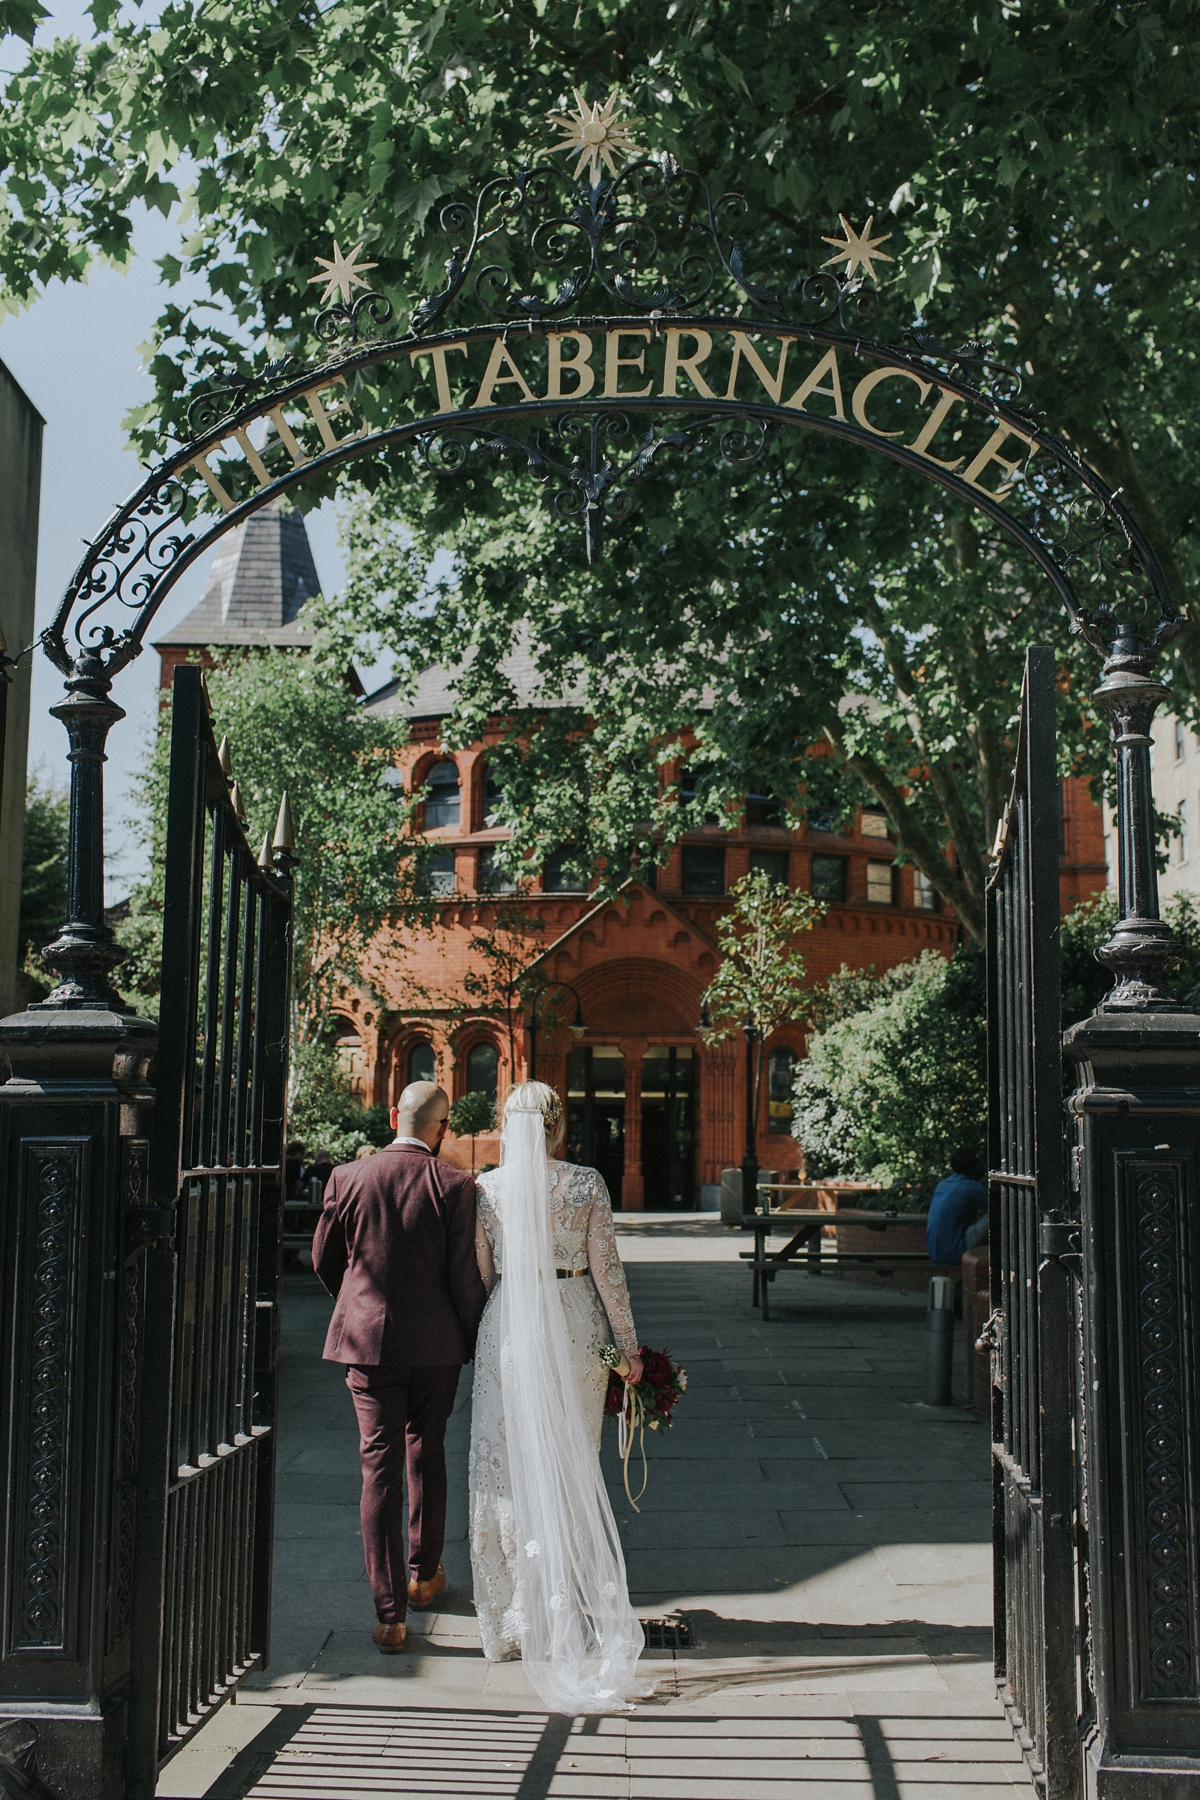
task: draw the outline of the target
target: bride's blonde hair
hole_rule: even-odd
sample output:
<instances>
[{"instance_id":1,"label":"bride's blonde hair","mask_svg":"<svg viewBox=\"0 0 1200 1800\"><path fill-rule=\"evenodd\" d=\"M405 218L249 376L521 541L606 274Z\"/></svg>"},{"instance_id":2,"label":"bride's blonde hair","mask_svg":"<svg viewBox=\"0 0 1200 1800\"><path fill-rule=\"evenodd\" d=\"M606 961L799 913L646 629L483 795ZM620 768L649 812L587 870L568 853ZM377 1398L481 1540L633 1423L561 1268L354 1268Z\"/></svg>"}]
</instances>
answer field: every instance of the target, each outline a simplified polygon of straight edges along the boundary
<instances>
[{"instance_id":1,"label":"bride's blonde hair","mask_svg":"<svg viewBox=\"0 0 1200 1800\"><path fill-rule=\"evenodd\" d=\"M514 1085L506 1097L503 1108L502 1125L514 1113L538 1113L542 1116L549 1149L553 1151L559 1147L564 1134L565 1122L563 1105L557 1092L547 1084L537 1081L527 1081Z\"/></svg>"}]
</instances>

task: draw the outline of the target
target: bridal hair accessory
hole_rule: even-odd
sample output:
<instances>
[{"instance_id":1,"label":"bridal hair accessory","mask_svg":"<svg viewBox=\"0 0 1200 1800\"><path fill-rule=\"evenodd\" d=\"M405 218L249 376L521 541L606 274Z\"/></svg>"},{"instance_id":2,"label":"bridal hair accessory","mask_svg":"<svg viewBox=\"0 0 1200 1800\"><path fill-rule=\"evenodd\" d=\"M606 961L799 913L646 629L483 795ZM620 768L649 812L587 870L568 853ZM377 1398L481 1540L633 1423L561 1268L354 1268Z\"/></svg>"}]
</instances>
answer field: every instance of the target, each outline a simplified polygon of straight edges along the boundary
<instances>
[{"instance_id":1,"label":"bridal hair accessory","mask_svg":"<svg viewBox=\"0 0 1200 1800\"><path fill-rule=\"evenodd\" d=\"M637 1502L644 1496L648 1483L648 1463L645 1448L644 1430L666 1430L673 1424L673 1410L687 1386L686 1371L672 1359L667 1351L654 1351L642 1345L643 1374L640 1382L632 1384L627 1380L631 1367L624 1354L613 1344L600 1350L600 1360L610 1371L608 1391L605 1400L605 1414L618 1423L618 1451L622 1462L625 1492L634 1511L641 1513ZM643 1480L637 1496L632 1496L628 1468L636 1435L643 1466Z\"/></svg>"},{"instance_id":2,"label":"bridal hair accessory","mask_svg":"<svg viewBox=\"0 0 1200 1800\"><path fill-rule=\"evenodd\" d=\"M516 1085L510 1090L503 1107L503 1119L505 1123L515 1114L540 1113L549 1128L555 1129L563 1117L562 1101L556 1091L546 1084L536 1081L527 1081Z\"/></svg>"}]
</instances>

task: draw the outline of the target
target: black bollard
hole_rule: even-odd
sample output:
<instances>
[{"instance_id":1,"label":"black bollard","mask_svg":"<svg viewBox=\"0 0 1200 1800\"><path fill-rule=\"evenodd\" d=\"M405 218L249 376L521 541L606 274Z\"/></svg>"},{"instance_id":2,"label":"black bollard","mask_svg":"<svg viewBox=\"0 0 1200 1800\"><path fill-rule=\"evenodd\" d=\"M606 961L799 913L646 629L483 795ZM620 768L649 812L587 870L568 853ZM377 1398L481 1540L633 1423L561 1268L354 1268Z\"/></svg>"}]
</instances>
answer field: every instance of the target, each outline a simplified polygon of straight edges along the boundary
<instances>
[{"instance_id":1,"label":"black bollard","mask_svg":"<svg viewBox=\"0 0 1200 1800\"><path fill-rule=\"evenodd\" d=\"M930 1280L928 1299L924 1404L934 1406L949 1406L951 1401L954 1307L953 1281L946 1277L935 1277Z\"/></svg>"}]
</instances>

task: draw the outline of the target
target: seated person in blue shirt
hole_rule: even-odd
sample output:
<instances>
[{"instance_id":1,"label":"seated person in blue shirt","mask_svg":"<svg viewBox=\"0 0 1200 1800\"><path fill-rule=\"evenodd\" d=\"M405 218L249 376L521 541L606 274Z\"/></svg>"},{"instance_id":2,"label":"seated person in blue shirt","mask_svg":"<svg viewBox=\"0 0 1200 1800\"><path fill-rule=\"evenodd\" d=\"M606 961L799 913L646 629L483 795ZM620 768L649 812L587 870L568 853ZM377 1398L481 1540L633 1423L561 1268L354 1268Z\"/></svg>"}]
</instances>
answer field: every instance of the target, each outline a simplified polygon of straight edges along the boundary
<instances>
[{"instance_id":1,"label":"seated person in blue shirt","mask_svg":"<svg viewBox=\"0 0 1200 1800\"><path fill-rule=\"evenodd\" d=\"M945 1265L960 1264L965 1250L986 1242L988 1231L988 1194L978 1177L982 1172L977 1153L973 1149L959 1148L952 1151L949 1159L952 1173L937 1185L929 1206L926 1230L927 1251L930 1261Z\"/></svg>"}]
</instances>

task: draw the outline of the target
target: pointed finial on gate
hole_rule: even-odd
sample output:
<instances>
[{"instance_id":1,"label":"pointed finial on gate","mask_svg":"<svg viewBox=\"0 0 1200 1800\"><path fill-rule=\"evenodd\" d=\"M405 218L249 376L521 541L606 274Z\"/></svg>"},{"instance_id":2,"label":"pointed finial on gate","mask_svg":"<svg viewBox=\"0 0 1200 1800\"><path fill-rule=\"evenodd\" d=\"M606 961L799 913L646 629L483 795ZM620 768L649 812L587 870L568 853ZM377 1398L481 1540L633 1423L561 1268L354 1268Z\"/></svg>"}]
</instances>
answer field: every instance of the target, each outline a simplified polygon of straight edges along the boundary
<instances>
[{"instance_id":1,"label":"pointed finial on gate","mask_svg":"<svg viewBox=\"0 0 1200 1800\"><path fill-rule=\"evenodd\" d=\"M289 855L294 852L294 832L288 794L285 790L282 795L276 827L273 840L273 850Z\"/></svg>"},{"instance_id":2,"label":"pointed finial on gate","mask_svg":"<svg viewBox=\"0 0 1200 1800\"><path fill-rule=\"evenodd\" d=\"M269 871L273 868L271 836L269 829L265 834L260 852L257 861L259 867Z\"/></svg>"},{"instance_id":3,"label":"pointed finial on gate","mask_svg":"<svg viewBox=\"0 0 1200 1800\"><path fill-rule=\"evenodd\" d=\"M218 764L227 780L232 779L232 765L228 739L227 735L222 738L217 754Z\"/></svg>"},{"instance_id":4,"label":"pointed finial on gate","mask_svg":"<svg viewBox=\"0 0 1200 1800\"><path fill-rule=\"evenodd\" d=\"M235 781L231 789L230 800L233 810L240 823L246 825L246 815L243 804L239 784Z\"/></svg>"}]
</instances>

